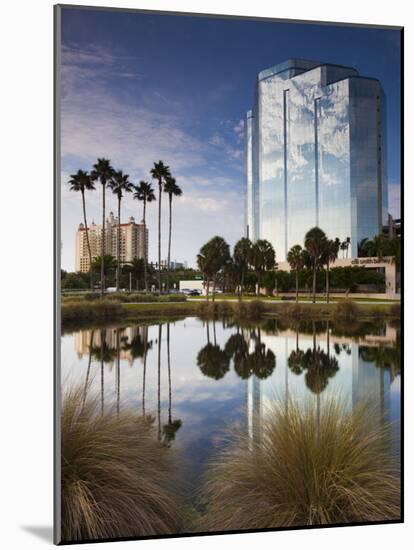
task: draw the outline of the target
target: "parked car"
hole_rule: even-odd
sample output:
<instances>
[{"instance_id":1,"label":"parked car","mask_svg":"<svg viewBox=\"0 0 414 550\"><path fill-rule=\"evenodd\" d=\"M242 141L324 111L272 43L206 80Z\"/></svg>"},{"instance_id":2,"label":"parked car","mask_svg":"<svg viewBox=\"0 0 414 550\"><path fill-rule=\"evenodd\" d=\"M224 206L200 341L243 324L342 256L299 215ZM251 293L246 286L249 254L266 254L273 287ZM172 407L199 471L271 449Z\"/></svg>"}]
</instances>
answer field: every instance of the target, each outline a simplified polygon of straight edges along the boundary
<instances>
[{"instance_id":1,"label":"parked car","mask_svg":"<svg viewBox=\"0 0 414 550\"><path fill-rule=\"evenodd\" d=\"M201 294L201 292L199 290L195 289L188 291L188 295L193 296L200 296Z\"/></svg>"}]
</instances>

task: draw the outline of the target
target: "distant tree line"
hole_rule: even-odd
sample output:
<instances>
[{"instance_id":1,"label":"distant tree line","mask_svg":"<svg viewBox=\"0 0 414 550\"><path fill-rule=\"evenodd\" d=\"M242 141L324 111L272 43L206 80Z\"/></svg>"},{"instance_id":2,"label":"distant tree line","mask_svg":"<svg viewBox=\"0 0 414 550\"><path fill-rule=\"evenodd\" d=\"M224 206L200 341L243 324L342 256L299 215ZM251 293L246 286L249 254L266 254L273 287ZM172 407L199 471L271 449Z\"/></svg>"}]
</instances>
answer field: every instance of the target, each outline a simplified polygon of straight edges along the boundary
<instances>
[{"instance_id":1,"label":"distant tree line","mask_svg":"<svg viewBox=\"0 0 414 550\"><path fill-rule=\"evenodd\" d=\"M288 251L287 258L291 271L277 271L276 252L269 241L262 239L253 242L247 238L240 239L235 245L231 255L230 247L222 237L215 236L202 246L197 257L197 264L204 278L208 300L212 289L213 301L217 285L224 291L236 292L241 300L244 292L254 292L258 295L262 287L271 295L275 290L286 291L295 289L297 302L300 288L310 289L314 303L317 291L324 289L326 294L326 301L329 302L331 287L349 290L354 290L358 284L370 284L382 289L384 285L384 277L383 273L359 267L331 267L342 250L342 256L347 257L351 240L347 237L343 242L339 238L329 239L323 230L318 227L313 227L305 235L303 246L296 244ZM388 240L382 234L370 240L364 240L359 245L361 255L378 256L381 260L384 255L393 255L398 266L400 255L400 238Z\"/></svg>"}]
</instances>

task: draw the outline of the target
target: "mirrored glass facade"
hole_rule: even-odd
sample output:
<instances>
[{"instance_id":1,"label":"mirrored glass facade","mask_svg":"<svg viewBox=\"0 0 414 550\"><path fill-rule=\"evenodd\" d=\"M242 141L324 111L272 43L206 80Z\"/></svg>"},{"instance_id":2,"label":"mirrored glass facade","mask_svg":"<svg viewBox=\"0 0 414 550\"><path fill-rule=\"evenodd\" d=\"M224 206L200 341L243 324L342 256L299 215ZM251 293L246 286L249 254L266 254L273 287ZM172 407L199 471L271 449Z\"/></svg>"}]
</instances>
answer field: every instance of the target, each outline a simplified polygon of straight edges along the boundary
<instances>
[{"instance_id":1,"label":"mirrored glass facade","mask_svg":"<svg viewBox=\"0 0 414 550\"><path fill-rule=\"evenodd\" d=\"M354 68L322 64L318 61L290 60L258 73L254 108L246 115L246 232L252 239L263 238L269 240L275 248L278 261L284 261L288 250L295 244L303 244L305 233L315 225L321 227L330 238L351 239L351 256L357 256L358 242L379 233L387 217L386 149L384 120L385 100L379 81L359 76Z\"/></svg>"}]
</instances>

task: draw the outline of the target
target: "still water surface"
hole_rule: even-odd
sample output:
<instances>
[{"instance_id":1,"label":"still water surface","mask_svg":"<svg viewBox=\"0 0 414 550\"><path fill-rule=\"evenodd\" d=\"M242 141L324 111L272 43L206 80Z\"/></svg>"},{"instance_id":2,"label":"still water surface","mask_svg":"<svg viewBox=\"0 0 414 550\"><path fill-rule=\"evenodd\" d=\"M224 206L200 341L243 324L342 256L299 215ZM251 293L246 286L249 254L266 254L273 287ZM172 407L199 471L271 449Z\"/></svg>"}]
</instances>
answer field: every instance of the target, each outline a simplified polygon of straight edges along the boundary
<instances>
[{"instance_id":1,"label":"still water surface","mask_svg":"<svg viewBox=\"0 0 414 550\"><path fill-rule=\"evenodd\" d=\"M62 380L64 385L81 385L88 388L88 394L99 396L100 406L122 410L126 409L152 415L160 438L177 448L185 459L187 487L192 494L197 491L207 462L224 444L222 436L228 426L238 423L254 437L260 418L275 399L314 400L316 406L322 409L325 397L334 395L343 399L349 409L368 396L392 424L394 452L399 453L400 427L400 351L398 330L389 325L361 328L357 336L346 336L328 323L308 323L305 328L282 328L273 320L249 329L219 321L203 322L195 317L161 324L148 324L81 330L62 336Z\"/></svg>"}]
</instances>

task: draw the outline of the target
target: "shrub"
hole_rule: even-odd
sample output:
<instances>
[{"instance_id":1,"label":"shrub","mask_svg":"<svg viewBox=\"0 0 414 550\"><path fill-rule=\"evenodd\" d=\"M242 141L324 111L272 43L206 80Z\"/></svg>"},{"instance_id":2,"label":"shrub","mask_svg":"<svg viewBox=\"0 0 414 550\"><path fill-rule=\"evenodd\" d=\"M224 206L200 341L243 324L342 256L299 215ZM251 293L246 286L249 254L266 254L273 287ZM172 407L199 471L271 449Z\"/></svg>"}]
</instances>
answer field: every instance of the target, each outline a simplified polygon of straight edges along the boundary
<instances>
[{"instance_id":1,"label":"shrub","mask_svg":"<svg viewBox=\"0 0 414 550\"><path fill-rule=\"evenodd\" d=\"M235 310L236 315L242 320L244 319L253 320L257 320L261 318L265 310L265 306L263 302L259 300L254 300L246 302L241 301L236 305Z\"/></svg>"},{"instance_id":2,"label":"shrub","mask_svg":"<svg viewBox=\"0 0 414 550\"><path fill-rule=\"evenodd\" d=\"M396 304L392 304L389 309L389 313L391 316L399 319L401 315L401 304L399 303L394 303Z\"/></svg>"},{"instance_id":3,"label":"shrub","mask_svg":"<svg viewBox=\"0 0 414 550\"><path fill-rule=\"evenodd\" d=\"M361 310L356 303L351 300L345 300L335 304L334 314L334 318L343 319L343 320L352 321L358 318L361 314Z\"/></svg>"},{"instance_id":4,"label":"shrub","mask_svg":"<svg viewBox=\"0 0 414 550\"><path fill-rule=\"evenodd\" d=\"M89 301L93 301L99 299L100 297L100 293L98 292L89 292L84 294L84 299Z\"/></svg>"},{"instance_id":5,"label":"shrub","mask_svg":"<svg viewBox=\"0 0 414 550\"><path fill-rule=\"evenodd\" d=\"M169 302L173 303L174 302L185 302L187 299L185 295L181 294L172 294L168 295L162 295L159 297L159 301L162 302Z\"/></svg>"},{"instance_id":6,"label":"shrub","mask_svg":"<svg viewBox=\"0 0 414 550\"><path fill-rule=\"evenodd\" d=\"M199 529L211 531L270 528L324 524L391 520L400 518L400 491L398 466L389 449L389 427L366 405L360 405L348 413L343 405L332 400L323 403L320 416L310 402L302 408L294 401L276 406L256 424L261 432L252 437L244 432L231 431L229 444L210 464L201 498L206 510L199 521Z\"/></svg>"},{"instance_id":7,"label":"shrub","mask_svg":"<svg viewBox=\"0 0 414 550\"><path fill-rule=\"evenodd\" d=\"M148 417L138 417L127 411L117 415L110 411L102 413L97 409L95 400L88 399L83 405L82 390L73 390L64 395L61 420L61 440L62 535L63 541L75 541L105 538L156 535L179 532L181 525L177 498L172 488L175 471L172 449L166 448L154 436L152 422Z\"/></svg>"},{"instance_id":8,"label":"shrub","mask_svg":"<svg viewBox=\"0 0 414 550\"><path fill-rule=\"evenodd\" d=\"M61 313L62 324L67 324L78 321L82 322L87 321L100 321L113 320L120 317L123 313L122 306L118 303L107 300L103 300L90 303L86 301L71 302L62 304Z\"/></svg>"}]
</instances>

